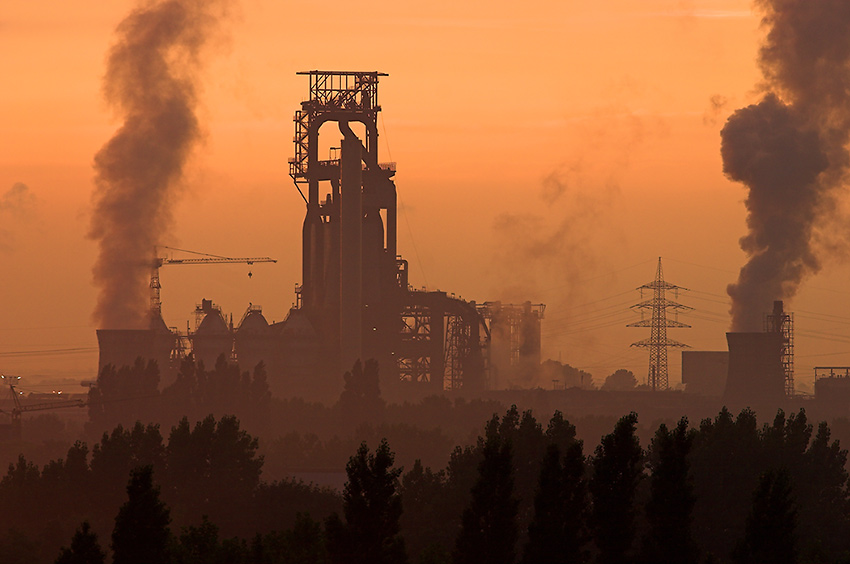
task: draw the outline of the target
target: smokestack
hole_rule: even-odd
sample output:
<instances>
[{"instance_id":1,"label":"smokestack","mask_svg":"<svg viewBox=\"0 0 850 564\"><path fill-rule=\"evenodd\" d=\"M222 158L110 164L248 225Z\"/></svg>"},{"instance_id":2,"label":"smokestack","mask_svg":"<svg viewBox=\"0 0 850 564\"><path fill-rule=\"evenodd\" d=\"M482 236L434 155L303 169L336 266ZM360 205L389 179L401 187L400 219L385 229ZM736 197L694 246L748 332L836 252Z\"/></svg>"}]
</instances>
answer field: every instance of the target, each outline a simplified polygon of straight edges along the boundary
<instances>
[{"instance_id":1,"label":"smokestack","mask_svg":"<svg viewBox=\"0 0 850 564\"><path fill-rule=\"evenodd\" d=\"M339 126L344 135L342 142L340 172L341 183L340 208L340 370L348 370L362 355L362 236L363 214L361 180L362 165L361 144L346 122L340 122Z\"/></svg>"},{"instance_id":2,"label":"smokestack","mask_svg":"<svg viewBox=\"0 0 850 564\"><path fill-rule=\"evenodd\" d=\"M850 138L850 82L850 6L844 0L756 0L764 12L763 21L769 32L758 56L764 79L764 95L760 102L737 110L729 119L721 132L723 169L728 178L747 185L748 192L746 200L748 233L740 240L741 247L749 257L736 282L729 285L733 331L759 331L763 311L768 311L773 301L792 298L805 278L821 269L821 254L814 242L818 236L817 227L833 210L833 200L845 177L850 159L845 148Z\"/></svg>"},{"instance_id":3,"label":"smokestack","mask_svg":"<svg viewBox=\"0 0 850 564\"><path fill-rule=\"evenodd\" d=\"M181 0L160 0L140 3L116 28L117 42L110 50L103 87L105 98L123 120L119 129L95 156L95 191L93 197L93 214L89 236L98 243L99 253L93 271L95 285L101 290L93 318L102 329L144 329L150 326L148 299L148 277L155 258L153 250L172 223L171 209L182 178L186 162L201 136L198 120L195 114L201 51L227 12L227 1Z\"/></svg>"}]
</instances>

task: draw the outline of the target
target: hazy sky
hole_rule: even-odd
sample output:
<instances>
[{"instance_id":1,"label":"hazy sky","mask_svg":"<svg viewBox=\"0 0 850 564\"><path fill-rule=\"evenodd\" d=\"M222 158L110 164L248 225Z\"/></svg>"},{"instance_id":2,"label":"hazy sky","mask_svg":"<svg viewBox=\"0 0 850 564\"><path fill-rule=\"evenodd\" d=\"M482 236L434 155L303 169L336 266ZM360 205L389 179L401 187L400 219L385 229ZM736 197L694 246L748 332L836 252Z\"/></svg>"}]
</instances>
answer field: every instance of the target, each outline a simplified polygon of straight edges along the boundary
<instances>
[{"instance_id":1,"label":"hazy sky","mask_svg":"<svg viewBox=\"0 0 850 564\"><path fill-rule=\"evenodd\" d=\"M273 256L278 264L246 266L170 266L161 271L165 322L184 330L201 298L211 298L238 322L249 302L262 305L268 321L284 319L300 278L300 233L304 206L288 175L287 160L292 154L293 114L308 92L301 70L378 70L390 74L380 82L382 160L398 162L399 250L410 262L411 284L452 292L471 300L533 301L547 303L543 334L544 355L590 371L599 381L619 367L630 368L643 380L649 355L628 345L649 336L647 329L624 328L638 317L627 308L641 298L634 288L653 279L657 257L663 257L667 280L692 289L678 298L698 311L681 319L694 327L668 333L698 350L724 350L729 320L725 290L745 261L737 240L745 233L744 188L723 178L718 134L730 112L758 99L756 53L762 32L747 0L480 1L412 3L383 1L310 3L244 0L228 28L229 38L209 53L201 96L205 143L195 154L181 196L173 201L174 227L162 240L172 246L231 256ZM91 273L97 247L86 236L90 221L93 156L119 125L101 95L101 80L116 24L129 12L134 2L74 2L9 0L0 16L0 231L1 278L0 371L27 376L93 378L98 357L92 315L96 296ZM811 384L814 365L850 365L850 270L835 256L786 308L795 312L797 381ZM679 352L671 351L671 383L679 382Z\"/></svg>"}]
</instances>

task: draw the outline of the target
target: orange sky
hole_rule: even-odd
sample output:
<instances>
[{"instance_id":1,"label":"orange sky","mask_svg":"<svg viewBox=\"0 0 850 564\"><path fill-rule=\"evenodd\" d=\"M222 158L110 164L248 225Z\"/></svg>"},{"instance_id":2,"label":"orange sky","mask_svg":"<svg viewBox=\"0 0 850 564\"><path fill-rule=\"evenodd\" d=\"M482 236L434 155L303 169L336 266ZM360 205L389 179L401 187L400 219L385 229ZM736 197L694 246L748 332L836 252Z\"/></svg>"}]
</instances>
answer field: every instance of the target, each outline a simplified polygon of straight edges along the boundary
<instances>
[{"instance_id":1,"label":"orange sky","mask_svg":"<svg viewBox=\"0 0 850 564\"><path fill-rule=\"evenodd\" d=\"M622 366L645 378L647 354L627 345L648 336L648 331L623 327L637 318L626 307L640 298L634 287L652 280L658 255L664 257L667 280L692 289L678 300L698 309L690 330L670 331L670 336L700 349L724 350L728 322L725 289L745 260L736 242L744 233L743 188L726 180L721 171L719 131L730 111L756 99L759 22L746 0L610 0L606 2L537 0L408 3L388 1L301 3L245 0L228 28L229 40L209 54L201 100L206 142L193 159L181 197L173 202L174 228L162 238L168 245L230 256L272 255L277 265L255 265L249 281L246 266L168 267L162 273L164 316L169 325L184 328L200 298L211 298L238 321L249 302L262 305L268 320L283 320L300 277L300 231L304 205L288 177L286 160L292 155L293 115L308 89L298 70L383 70L381 160L398 161L400 251L410 262L412 284L456 293L473 300L528 300L547 303L543 354L591 371L598 381ZM93 377L97 358L92 313L96 296L90 274L97 248L87 237L94 155L119 125L100 95L100 81L115 26L133 6L133 2L75 2L10 0L0 18L0 197L17 183L26 184L34 199L15 206L0 199L1 306L0 371L78 380ZM850 269L831 259L824 273L806 283L788 309L796 312L797 381L810 386L814 365L850 365L850 302L844 281ZM671 350L671 383L679 381L679 353ZM712 111L712 96L726 104ZM558 196L553 178L567 188Z\"/></svg>"}]
</instances>

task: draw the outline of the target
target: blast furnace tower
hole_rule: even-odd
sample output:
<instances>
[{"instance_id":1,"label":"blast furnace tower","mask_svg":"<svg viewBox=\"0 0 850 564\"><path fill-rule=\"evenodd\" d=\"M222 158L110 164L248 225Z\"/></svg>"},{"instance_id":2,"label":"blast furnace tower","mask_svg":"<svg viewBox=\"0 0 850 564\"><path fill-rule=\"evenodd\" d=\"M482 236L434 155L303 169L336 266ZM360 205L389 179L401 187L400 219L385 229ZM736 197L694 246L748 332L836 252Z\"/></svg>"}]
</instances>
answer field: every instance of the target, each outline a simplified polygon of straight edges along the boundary
<instances>
[{"instance_id":1,"label":"blast furnace tower","mask_svg":"<svg viewBox=\"0 0 850 564\"><path fill-rule=\"evenodd\" d=\"M385 389L401 385L431 393L445 389L484 389L487 385L490 327L475 305L442 292L413 291L408 285L408 264L397 252L397 194L394 179L396 163L380 163L378 151L378 80L387 74L376 72L311 71L298 73L309 77L309 97L295 114L295 155L290 161L290 174L306 203L302 247L302 284L296 288L296 311L303 314L315 331L323 365L320 370L327 374L342 374L358 359L377 358ZM328 158L320 159L320 147L327 147ZM321 132L332 141L322 144Z\"/></svg>"}]
</instances>

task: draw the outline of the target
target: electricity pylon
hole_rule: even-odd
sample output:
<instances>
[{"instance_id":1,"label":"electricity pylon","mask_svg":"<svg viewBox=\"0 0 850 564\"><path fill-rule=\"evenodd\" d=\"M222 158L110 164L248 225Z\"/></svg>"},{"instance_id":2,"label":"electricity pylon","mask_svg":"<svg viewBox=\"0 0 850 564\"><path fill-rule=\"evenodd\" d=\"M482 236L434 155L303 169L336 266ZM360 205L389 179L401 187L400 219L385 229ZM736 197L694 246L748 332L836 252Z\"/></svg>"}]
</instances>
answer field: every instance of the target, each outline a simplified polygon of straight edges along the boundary
<instances>
[{"instance_id":1,"label":"electricity pylon","mask_svg":"<svg viewBox=\"0 0 850 564\"><path fill-rule=\"evenodd\" d=\"M655 280L649 284L645 284L637 288L643 297L644 290L653 292L652 298L631 306L634 310L640 310L642 319L638 322L628 324L627 327L651 327L651 337L631 344L632 347L649 348L649 368L647 383L653 390L668 390L668 373L667 348L684 348L690 346L667 338L667 327L689 328L690 325L667 319L666 312L670 310L676 312L694 309L667 299L664 293L669 290L678 295L678 290L688 290L664 281L662 269L661 257L659 257ZM644 313L647 309L651 311L651 319L644 319Z\"/></svg>"}]
</instances>

